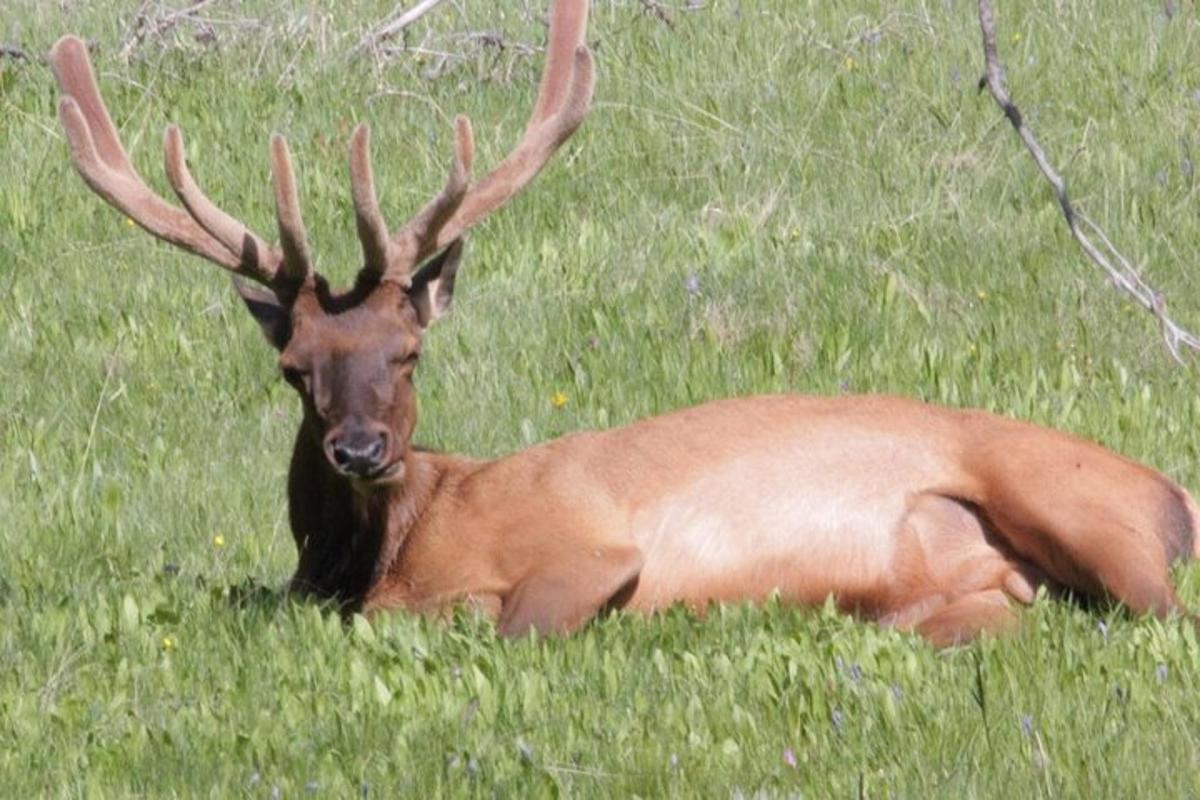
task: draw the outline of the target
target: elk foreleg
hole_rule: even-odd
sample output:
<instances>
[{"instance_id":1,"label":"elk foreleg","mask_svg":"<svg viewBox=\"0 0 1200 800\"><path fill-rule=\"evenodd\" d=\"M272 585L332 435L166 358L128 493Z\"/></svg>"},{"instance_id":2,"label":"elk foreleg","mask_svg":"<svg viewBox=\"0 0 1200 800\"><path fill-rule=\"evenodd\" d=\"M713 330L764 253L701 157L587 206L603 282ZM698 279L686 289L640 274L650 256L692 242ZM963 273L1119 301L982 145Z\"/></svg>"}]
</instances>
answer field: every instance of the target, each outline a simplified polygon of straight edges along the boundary
<instances>
[{"instance_id":1,"label":"elk foreleg","mask_svg":"<svg viewBox=\"0 0 1200 800\"><path fill-rule=\"evenodd\" d=\"M604 609L622 607L632 595L644 562L642 552L634 546L611 546L577 553L565 553L547 563L540 563L521 579L503 600L497 627L503 636L520 636L534 630L541 634L570 632Z\"/></svg>"}]
</instances>

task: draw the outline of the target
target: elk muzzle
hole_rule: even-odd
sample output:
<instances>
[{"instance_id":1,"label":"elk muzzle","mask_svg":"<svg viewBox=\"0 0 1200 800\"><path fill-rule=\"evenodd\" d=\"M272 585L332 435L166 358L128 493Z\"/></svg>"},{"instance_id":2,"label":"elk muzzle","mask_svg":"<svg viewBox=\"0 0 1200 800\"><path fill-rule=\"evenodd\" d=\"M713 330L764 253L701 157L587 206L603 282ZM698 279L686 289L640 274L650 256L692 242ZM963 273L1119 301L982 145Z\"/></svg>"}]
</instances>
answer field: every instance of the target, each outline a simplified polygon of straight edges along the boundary
<instances>
[{"instance_id":1,"label":"elk muzzle","mask_svg":"<svg viewBox=\"0 0 1200 800\"><path fill-rule=\"evenodd\" d=\"M403 462L397 458L394 462L389 461L390 443L390 433L384 426L366 422L350 422L336 428L325 437L325 451L330 464L340 473L348 477L360 479L373 479L392 475L392 471L400 468Z\"/></svg>"}]
</instances>

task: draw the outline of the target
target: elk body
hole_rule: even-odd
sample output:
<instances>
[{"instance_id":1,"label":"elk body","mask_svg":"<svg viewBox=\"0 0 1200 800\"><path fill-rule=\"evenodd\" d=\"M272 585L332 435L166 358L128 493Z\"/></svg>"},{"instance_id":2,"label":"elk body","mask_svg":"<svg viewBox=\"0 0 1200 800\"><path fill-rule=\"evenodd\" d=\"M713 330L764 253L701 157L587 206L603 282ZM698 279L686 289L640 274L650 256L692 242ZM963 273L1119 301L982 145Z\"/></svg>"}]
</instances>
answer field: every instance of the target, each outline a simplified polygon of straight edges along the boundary
<instances>
[{"instance_id":1,"label":"elk body","mask_svg":"<svg viewBox=\"0 0 1200 800\"><path fill-rule=\"evenodd\" d=\"M787 602L818 603L832 596L842 608L947 644L1010 625L1041 584L1116 598L1138 613L1184 612L1169 579L1170 562L1196 551L1197 507L1186 492L1159 473L1077 437L979 411L954 410L888 396L766 396L713 402L608 431L575 434L489 462L427 451L412 445L416 406L412 381L424 329L449 309L464 233L522 189L582 122L591 99L592 63L584 42L587 0L558 0L552 10L545 70L531 119L519 145L486 178L471 181L472 128L458 118L453 165L443 190L400 230L389 232L376 201L365 125L355 130L351 144L352 195L365 263L352 290L336 293L313 270L286 143L278 134L270 140L280 244L271 245L214 205L191 179L177 127L165 132L166 172L183 210L155 195L135 172L104 106L83 43L71 36L58 41L49 57L64 95L59 108L75 166L91 188L149 232L234 272L239 292L277 350L282 374L302 398L304 414L292 455L288 485L290 521L300 557L291 586L355 612L399 608L428 612L469 601L496 618L504 634L572 630L606 607L651 611L680 601L699 608L711 602L763 598L777 591Z\"/></svg>"}]
</instances>

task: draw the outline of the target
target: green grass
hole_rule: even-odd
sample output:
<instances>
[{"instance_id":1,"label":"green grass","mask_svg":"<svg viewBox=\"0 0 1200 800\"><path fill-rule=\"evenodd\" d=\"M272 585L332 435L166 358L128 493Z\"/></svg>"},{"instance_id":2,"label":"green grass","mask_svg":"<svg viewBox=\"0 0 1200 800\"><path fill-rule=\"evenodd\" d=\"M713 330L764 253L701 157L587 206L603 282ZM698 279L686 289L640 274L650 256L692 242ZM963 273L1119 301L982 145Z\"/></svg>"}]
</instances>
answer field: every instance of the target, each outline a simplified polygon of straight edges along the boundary
<instances>
[{"instance_id":1,"label":"green grass","mask_svg":"<svg viewBox=\"0 0 1200 800\"><path fill-rule=\"evenodd\" d=\"M918 640L821 610L722 608L707 616L611 617L566 640L506 642L465 616L445 626L397 614L347 626L319 608L279 598L295 557L285 518L283 474L299 407L220 271L154 242L90 194L70 168L54 115L56 93L45 65L0 59L0 778L6 796L394 796L1195 796L1200 793L1199 643L1184 627L1039 600L1019 635L940 654ZM664 26L632 2L599 1L591 19L600 79L593 115L532 189L473 234L452 315L429 335L419 376L422 444L487 456L585 427L603 427L715 397L771 391L883 391L1000 411L1090 436L1199 489L1196 370L1172 368L1150 319L1109 289L1067 236L1050 193L990 98L975 91L981 62L973 2L863 2L854 10L816 0L714 0ZM392 2L213 4L217 44L198 44L184 25L122 62L115 58L134 3L7 0L0 37L40 53L67 30L94 40L106 98L142 172L162 191L160 130L171 119L184 126L196 177L218 202L267 235L273 231L265 137L276 128L289 135L299 167L306 218L323 271L347 281L358 264L343 150L353 123L371 121L385 211L397 221L436 191L448 163L452 114L474 118L481 167L494 163L519 136L539 65L516 48L485 51L426 78L434 62L403 55L384 65L344 56ZM1200 30L1194 5L1100 2L1002 4L998 24L1012 92L1084 206L1166 292L1177 318L1200 326L1196 176ZM452 31L501 31L511 41L540 42L539 3L447 3L409 36L444 48ZM1200 607L1200 571L1177 571L1186 601Z\"/></svg>"}]
</instances>

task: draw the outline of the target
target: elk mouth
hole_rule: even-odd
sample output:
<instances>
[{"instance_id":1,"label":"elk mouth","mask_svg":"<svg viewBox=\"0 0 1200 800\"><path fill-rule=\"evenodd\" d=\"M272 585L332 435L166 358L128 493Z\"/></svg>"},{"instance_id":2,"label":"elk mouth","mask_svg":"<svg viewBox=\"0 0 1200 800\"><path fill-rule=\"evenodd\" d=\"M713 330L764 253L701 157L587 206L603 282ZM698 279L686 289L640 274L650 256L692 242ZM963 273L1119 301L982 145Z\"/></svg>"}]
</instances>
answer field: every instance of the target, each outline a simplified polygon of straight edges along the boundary
<instances>
[{"instance_id":1,"label":"elk mouth","mask_svg":"<svg viewBox=\"0 0 1200 800\"><path fill-rule=\"evenodd\" d=\"M364 488L371 488L399 483L404 477L406 472L406 465L402 457L381 465L377 468L366 472L354 472L337 469L340 474L355 484Z\"/></svg>"}]
</instances>

